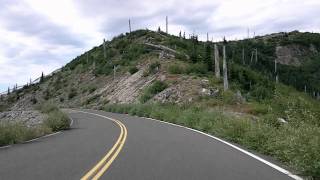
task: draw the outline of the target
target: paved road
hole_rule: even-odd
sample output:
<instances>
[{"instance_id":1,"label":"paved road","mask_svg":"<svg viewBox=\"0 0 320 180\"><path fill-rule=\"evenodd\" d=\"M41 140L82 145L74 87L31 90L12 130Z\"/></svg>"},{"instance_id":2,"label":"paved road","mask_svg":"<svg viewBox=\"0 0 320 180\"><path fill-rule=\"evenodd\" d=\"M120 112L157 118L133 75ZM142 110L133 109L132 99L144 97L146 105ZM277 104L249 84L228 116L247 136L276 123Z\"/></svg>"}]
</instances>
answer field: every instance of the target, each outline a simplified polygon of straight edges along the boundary
<instances>
[{"instance_id":1,"label":"paved road","mask_svg":"<svg viewBox=\"0 0 320 180\"><path fill-rule=\"evenodd\" d=\"M30 143L15 145L8 148L0 149L0 179L8 180L13 179L76 179L95 178L115 180L155 180L159 179L168 180L204 180L208 179L248 180L252 179L267 180L275 179L284 180L292 178L265 164L223 143L202 134L182 128L146 119L110 113L86 110L88 112L102 115L102 116L80 112L68 112L74 122L71 130L60 133L56 135L40 139ZM113 119L106 119L103 115Z\"/></svg>"}]
</instances>

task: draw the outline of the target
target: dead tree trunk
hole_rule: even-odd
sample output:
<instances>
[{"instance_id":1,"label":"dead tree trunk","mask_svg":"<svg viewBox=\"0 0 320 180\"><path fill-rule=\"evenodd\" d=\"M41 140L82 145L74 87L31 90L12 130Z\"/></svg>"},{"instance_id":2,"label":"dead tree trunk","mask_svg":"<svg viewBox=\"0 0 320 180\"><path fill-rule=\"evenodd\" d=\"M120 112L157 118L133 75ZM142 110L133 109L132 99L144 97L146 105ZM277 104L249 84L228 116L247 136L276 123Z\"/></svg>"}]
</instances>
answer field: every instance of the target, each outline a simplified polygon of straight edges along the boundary
<instances>
[{"instance_id":1,"label":"dead tree trunk","mask_svg":"<svg viewBox=\"0 0 320 180\"><path fill-rule=\"evenodd\" d=\"M87 52L86 55L86 63L89 64L89 52Z\"/></svg>"},{"instance_id":2,"label":"dead tree trunk","mask_svg":"<svg viewBox=\"0 0 320 180\"><path fill-rule=\"evenodd\" d=\"M242 52L242 64L245 65L245 51L243 47Z\"/></svg>"},{"instance_id":3,"label":"dead tree trunk","mask_svg":"<svg viewBox=\"0 0 320 180\"><path fill-rule=\"evenodd\" d=\"M305 84L304 88L304 92L307 93L307 86Z\"/></svg>"},{"instance_id":4,"label":"dead tree trunk","mask_svg":"<svg viewBox=\"0 0 320 180\"><path fill-rule=\"evenodd\" d=\"M258 51L256 47L255 52L255 63L257 63L258 59Z\"/></svg>"},{"instance_id":5,"label":"dead tree trunk","mask_svg":"<svg viewBox=\"0 0 320 180\"><path fill-rule=\"evenodd\" d=\"M131 33L131 20L129 18L129 33Z\"/></svg>"},{"instance_id":6,"label":"dead tree trunk","mask_svg":"<svg viewBox=\"0 0 320 180\"><path fill-rule=\"evenodd\" d=\"M106 43L104 38L103 41L103 45L104 57L105 61L107 57L106 50Z\"/></svg>"},{"instance_id":7,"label":"dead tree trunk","mask_svg":"<svg viewBox=\"0 0 320 180\"><path fill-rule=\"evenodd\" d=\"M254 51L252 51L251 54L250 64L252 64L253 61Z\"/></svg>"},{"instance_id":8,"label":"dead tree trunk","mask_svg":"<svg viewBox=\"0 0 320 180\"><path fill-rule=\"evenodd\" d=\"M166 32L168 35L168 16L166 16Z\"/></svg>"},{"instance_id":9,"label":"dead tree trunk","mask_svg":"<svg viewBox=\"0 0 320 180\"><path fill-rule=\"evenodd\" d=\"M277 84L279 80L278 79L277 65L277 60L275 58L275 76L276 82Z\"/></svg>"},{"instance_id":10,"label":"dead tree trunk","mask_svg":"<svg viewBox=\"0 0 320 180\"><path fill-rule=\"evenodd\" d=\"M228 80L228 72L227 68L226 53L226 48L224 44L223 49L223 74L224 82L223 80L224 84L224 91L227 91L229 89Z\"/></svg>"},{"instance_id":11,"label":"dead tree trunk","mask_svg":"<svg viewBox=\"0 0 320 180\"><path fill-rule=\"evenodd\" d=\"M217 45L218 44L214 44L214 54L215 64L214 62L215 66L215 76L216 78L220 78L220 73L219 58L219 51Z\"/></svg>"}]
</instances>

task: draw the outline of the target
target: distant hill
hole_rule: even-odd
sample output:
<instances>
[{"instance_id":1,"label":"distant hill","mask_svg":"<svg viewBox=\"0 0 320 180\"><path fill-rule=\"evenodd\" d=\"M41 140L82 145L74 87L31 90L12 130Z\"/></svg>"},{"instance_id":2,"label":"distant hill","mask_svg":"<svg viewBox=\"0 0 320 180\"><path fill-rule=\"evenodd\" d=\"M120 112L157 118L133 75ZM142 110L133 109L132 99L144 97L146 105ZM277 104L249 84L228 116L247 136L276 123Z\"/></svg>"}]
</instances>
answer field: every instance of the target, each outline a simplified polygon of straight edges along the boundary
<instances>
[{"instance_id":1,"label":"distant hill","mask_svg":"<svg viewBox=\"0 0 320 180\"><path fill-rule=\"evenodd\" d=\"M128 34L122 34L105 43L105 53L103 44L93 48L72 60L59 71L47 76L43 82L29 87L25 87L10 95L7 99L11 104L20 103L14 107L30 107L33 102L52 99L66 106L98 105L102 103L129 103L138 102L143 89L155 80L170 81L175 81L182 84L173 93L169 99L164 99L159 95L152 99L164 102L176 102L180 103L196 99L202 89L208 88L211 82L204 85L200 83L201 78L208 82L214 73L213 42L204 42L198 41L196 35L190 39L169 35L165 33L145 30L139 30ZM279 33L237 41L226 42L227 61L229 68L229 79L231 83L231 90L235 92L239 91L247 100L253 99L258 101L271 98L274 93L276 76L278 75L279 82L293 87L300 91L305 91L312 97L316 98L320 91L320 34L314 33L302 33L296 31L288 33ZM218 42L219 50L221 55L223 42ZM275 73L275 62L277 62L277 73ZM219 90L219 83L216 83L217 87ZM194 97L188 94L196 94Z\"/></svg>"}]
</instances>

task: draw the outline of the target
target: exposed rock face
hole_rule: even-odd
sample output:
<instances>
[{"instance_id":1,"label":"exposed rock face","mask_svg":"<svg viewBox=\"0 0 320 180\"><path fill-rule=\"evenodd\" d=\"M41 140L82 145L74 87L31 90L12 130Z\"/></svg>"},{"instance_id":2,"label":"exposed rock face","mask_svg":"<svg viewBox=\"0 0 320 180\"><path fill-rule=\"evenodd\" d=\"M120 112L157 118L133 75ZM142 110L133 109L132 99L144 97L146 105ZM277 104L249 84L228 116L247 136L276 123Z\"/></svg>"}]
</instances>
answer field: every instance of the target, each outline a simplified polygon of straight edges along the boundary
<instances>
[{"instance_id":1,"label":"exposed rock face","mask_svg":"<svg viewBox=\"0 0 320 180\"><path fill-rule=\"evenodd\" d=\"M277 58L276 60L278 63L286 65L299 66L301 65L303 59L302 58L303 56L307 56L308 54L312 54L317 53L317 51L312 44L309 48L299 45L288 45L286 46L277 46L276 49L276 54Z\"/></svg>"},{"instance_id":2,"label":"exposed rock face","mask_svg":"<svg viewBox=\"0 0 320 180\"><path fill-rule=\"evenodd\" d=\"M33 103L32 105L32 96L34 95L28 94L24 96L18 101L17 102L12 108L11 106L11 110L14 111L30 110L34 109L32 107Z\"/></svg>"},{"instance_id":3,"label":"exposed rock face","mask_svg":"<svg viewBox=\"0 0 320 180\"><path fill-rule=\"evenodd\" d=\"M6 112L1 112L0 115L0 122L5 122L5 121L9 122L22 123L29 127L31 127L36 126L40 124L45 120L47 116L37 111L8 111Z\"/></svg>"},{"instance_id":4,"label":"exposed rock face","mask_svg":"<svg viewBox=\"0 0 320 180\"><path fill-rule=\"evenodd\" d=\"M164 103L167 102L181 104L181 103L192 102L195 98L204 93L201 91L207 87L205 84L207 83L205 80L199 81L199 79L195 79L188 77L189 78L184 77L180 77L170 76L166 78L172 81L173 81L177 82L173 84L168 88L156 95L153 99L156 101ZM208 90L208 93L210 93L210 90Z\"/></svg>"},{"instance_id":5,"label":"exposed rock face","mask_svg":"<svg viewBox=\"0 0 320 180\"><path fill-rule=\"evenodd\" d=\"M143 77L144 69L141 69L141 70L132 75L126 75L119 77L118 77L113 81L100 90L97 94L100 94L104 96L104 99L106 99L111 103L132 103L136 101L138 96L140 95L140 93L144 87L149 85L156 77L156 75L151 75L147 77Z\"/></svg>"},{"instance_id":6,"label":"exposed rock face","mask_svg":"<svg viewBox=\"0 0 320 180\"><path fill-rule=\"evenodd\" d=\"M276 54L277 58L276 61L281 64L289 65L300 66L301 64L297 56L299 50L294 47L284 46L279 46L277 47L276 48Z\"/></svg>"}]
</instances>

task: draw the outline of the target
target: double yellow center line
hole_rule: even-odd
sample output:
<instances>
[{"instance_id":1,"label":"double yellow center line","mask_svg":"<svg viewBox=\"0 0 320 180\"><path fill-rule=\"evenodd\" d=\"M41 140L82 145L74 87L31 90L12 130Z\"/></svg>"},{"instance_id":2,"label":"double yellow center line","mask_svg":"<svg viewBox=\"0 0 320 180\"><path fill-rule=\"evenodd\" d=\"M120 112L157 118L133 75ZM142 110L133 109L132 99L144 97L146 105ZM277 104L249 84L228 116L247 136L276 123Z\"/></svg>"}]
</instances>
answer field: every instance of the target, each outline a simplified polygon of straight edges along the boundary
<instances>
[{"instance_id":1,"label":"double yellow center line","mask_svg":"<svg viewBox=\"0 0 320 180\"><path fill-rule=\"evenodd\" d=\"M113 146L103 158L88 172L80 179L82 180L87 180L91 179L94 180L98 180L107 170L118 155L123 147L127 137L127 130L124 124L123 124L119 121L115 119L92 113L84 112L82 113L86 113L91 114L98 116L106 118L111 120L117 124L120 127L121 131L119 136L116 142Z\"/></svg>"}]
</instances>

